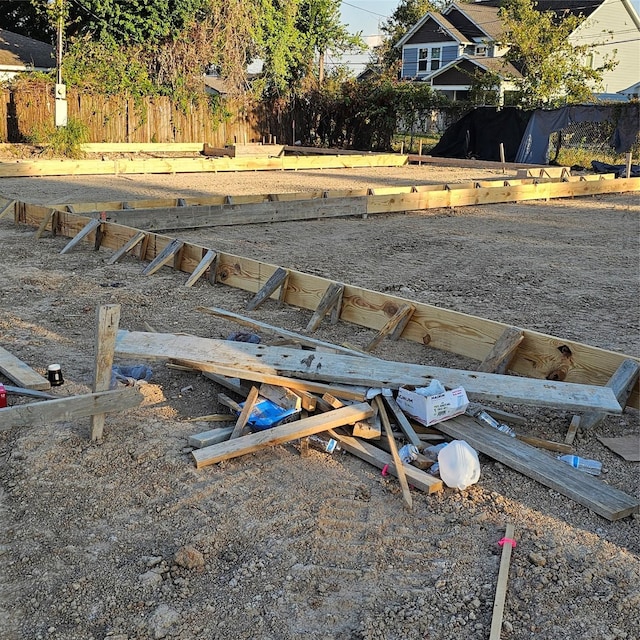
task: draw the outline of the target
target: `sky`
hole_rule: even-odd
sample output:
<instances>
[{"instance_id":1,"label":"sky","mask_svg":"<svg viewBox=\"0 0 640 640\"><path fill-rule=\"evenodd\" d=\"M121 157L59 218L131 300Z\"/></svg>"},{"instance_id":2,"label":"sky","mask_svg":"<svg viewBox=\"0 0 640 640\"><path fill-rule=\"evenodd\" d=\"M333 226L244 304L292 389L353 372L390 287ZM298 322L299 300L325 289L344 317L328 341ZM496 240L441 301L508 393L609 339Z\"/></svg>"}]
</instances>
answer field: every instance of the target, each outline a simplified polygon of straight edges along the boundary
<instances>
[{"instance_id":1,"label":"sky","mask_svg":"<svg viewBox=\"0 0 640 640\"><path fill-rule=\"evenodd\" d=\"M360 32L370 46L376 44L381 34L379 27L385 20L391 16L399 4L399 0L343 0L341 4L341 19L351 33ZM362 56L348 56L344 59L355 74L363 70L369 58L368 53ZM640 14L640 0L630 0L636 11ZM327 66L331 66L331 60L327 60Z\"/></svg>"}]
</instances>

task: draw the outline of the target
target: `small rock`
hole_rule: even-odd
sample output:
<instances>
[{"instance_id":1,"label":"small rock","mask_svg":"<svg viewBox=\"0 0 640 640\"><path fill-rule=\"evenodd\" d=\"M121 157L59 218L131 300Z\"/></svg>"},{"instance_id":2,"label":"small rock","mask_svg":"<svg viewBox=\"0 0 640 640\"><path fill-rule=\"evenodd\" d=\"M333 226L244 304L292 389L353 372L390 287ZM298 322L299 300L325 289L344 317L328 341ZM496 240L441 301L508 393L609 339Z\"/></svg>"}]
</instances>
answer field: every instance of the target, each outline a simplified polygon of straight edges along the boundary
<instances>
[{"instance_id":1,"label":"small rock","mask_svg":"<svg viewBox=\"0 0 640 640\"><path fill-rule=\"evenodd\" d=\"M193 547L188 545L177 550L174 557L174 561L177 565L187 569L192 569L204 566L205 562L203 554Z\"/></svg>"},{"instance_id":2,"label":"small rock","mask_svg":"<svg viewBox=\"0 0 640 640\"><path fill-rule=\"evenodd\" d=\"M160 604L150 616L149 625L155 640L159 640L166 637L170 631L172 626L180 619L180 614L175 610L164 604Z\"/></svg>"},{"instance_id":3,"label":"small rock","mask_svg":"<svg viewBox=\"0 0 640 640\"><path fill-rule=\"evenodd\" d=\"M541 554L533 552L529 554L529 559L531 563L541 567L545 566L547 562L545 557Z\"/></svg>"},{"instance_id":4,"label":"small rock","mask_svg":"<svg viewBox=\"0 0 640 640\"><path fill-rule=\"evenodd\" d=\"M162 575L156 571L151 570L139 575L138 580L146 587L150 587L159 585L162 581Z\"/></svg>"},{"instance_id":5,"label":"small rock","mask_svg":"<svg viewBox=\"0 0 640 640\"><path fill-rule=\"evenodd\" d=\"M509 633L513 632L513 624L506 620L504 622L503 620L502 626L505 632Z\"/></svg>"}]
</instances>

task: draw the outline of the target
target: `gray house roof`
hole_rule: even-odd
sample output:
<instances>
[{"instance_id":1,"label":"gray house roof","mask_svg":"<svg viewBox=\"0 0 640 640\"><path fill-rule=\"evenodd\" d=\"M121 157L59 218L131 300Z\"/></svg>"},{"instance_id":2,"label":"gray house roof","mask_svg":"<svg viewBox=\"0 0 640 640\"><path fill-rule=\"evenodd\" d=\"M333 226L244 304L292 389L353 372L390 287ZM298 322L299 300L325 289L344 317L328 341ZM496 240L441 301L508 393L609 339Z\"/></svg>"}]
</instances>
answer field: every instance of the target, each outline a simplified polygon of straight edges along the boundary
<instances>
[{"instance_id":1,"label":"gray house roof","mask_svg":"<svg viewBox=\"0 0 640 640\"><path fill-rule=\"evenodd\" d=\"M475 2L477 3L454 3L447 8L446 15L452 23L456 25L463 33L468 33L470 27L479 27L486 37L497 42L501 39L504 30L503 25L498 16L498 6ZM470 19L472 24L464 24L465 17Z\"/></svg>"},{"instance_id":2,"label":"gray house roof","mask_svg":"<svg viewBox=\"0 0 640 640\"><path fill-rule=\"evenodd\" d=\"M0 29L0 67L5 68L28 68L49 69L55 67L55 59L54 48L50 45L46 43L2 29Z\"/></svg>"}]
</instances>

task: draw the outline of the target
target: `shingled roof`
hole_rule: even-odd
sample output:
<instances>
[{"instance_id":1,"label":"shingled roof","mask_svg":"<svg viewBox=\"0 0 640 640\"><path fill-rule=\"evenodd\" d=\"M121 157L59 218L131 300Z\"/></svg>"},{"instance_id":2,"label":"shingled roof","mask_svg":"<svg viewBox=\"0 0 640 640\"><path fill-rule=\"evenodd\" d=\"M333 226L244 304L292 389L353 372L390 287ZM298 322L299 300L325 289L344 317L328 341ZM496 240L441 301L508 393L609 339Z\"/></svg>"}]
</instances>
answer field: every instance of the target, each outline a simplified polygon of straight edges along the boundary
<instances>
[{"instance_id":1,"label":"shingled roof","mask_svg":"<svg viewBox=\"0 0 640 640\"><path fill-rule=\"evenodd\" d=\"M34 68L47 69L55 67L55 61L54 48L48 44L22 35L16 34L8 30L0 29L0 67Z\"/></svg>"}]
</instances>

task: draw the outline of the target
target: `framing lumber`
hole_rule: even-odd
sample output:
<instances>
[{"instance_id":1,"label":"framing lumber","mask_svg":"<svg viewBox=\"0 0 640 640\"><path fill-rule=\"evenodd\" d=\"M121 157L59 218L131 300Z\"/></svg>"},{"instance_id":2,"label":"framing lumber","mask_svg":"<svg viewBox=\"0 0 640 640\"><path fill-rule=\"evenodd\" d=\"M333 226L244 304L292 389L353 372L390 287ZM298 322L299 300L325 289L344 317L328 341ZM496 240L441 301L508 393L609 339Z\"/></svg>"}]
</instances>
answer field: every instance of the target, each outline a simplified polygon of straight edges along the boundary
<instances>
[{"instance_id":1,"label":"framing lumber","mask_svg":"<svg viewBox=\"0 0 640 640\"><path fill-rule=\"evenodd\" d=\"M19 386L27 389L44 391L49 390L51 386L48 380L42 376L24 362L8 351L0 346L0 372Z\"/></svg>"},{"instance_id":2,"label":"framing lumber","mask_svg":"<svg viewBox=\"0 0 640 640\"><path fill-rule=\"evenodd\" d=\"M514 327L508 327L498 339L490 351L480 364L477 371L500 373L506 373L510 362L519 346L524 339L524 330Z\"/></svg>"},{"instance_id":3,"label":"framing lumber","mask_svg":"<svg viewBox=\"0 0 640 640\"><path fill-rule=\"evenodd\" d=\"M340 320L371 329L379 329L389 316L387 309L408 303L415 304L416 310L403 332L403 338L479 361L483 360L500 336L509 325L479 317L409 300L396 296L345 284ZM525 337L510 364L512 373L534 379L547 379L594 385L605 385L627 355L562 338L525 329ZM264 280L278 268L261 261L231 254L218 253L217 283L256 293ZM318 276L291 270L285 303L304 309L314 310L331 280ZM106 222L102 247L118 249L140 230ZM17 202L16 207L16 222L37 227L49 210L46 206ZM190 274L200 261L206 247L186 242L175 268ZM59 231L62 236L73 237L87 222L89 217L60 211ZM141 251L141 260L152 260L172 239L167 236L149 233ZM623 190L640 190L640 177L607 181L584 182L591 185L623 184ZM637 382L629 400L629 405L640 409L640 388Z\"/></svg>"},{"instance_id":4,"label":"framing lumber","mask_svg":"<svg viewBox=\"0 0 640 640\"><path fill-rule=\"evenodd\" d=\"M210 267L215 268L214 264L217 257L217 252L211 249L205 253L205 254L186 282L184 286L189 287L193 286L206 270Z\"/></svg>"},{"instance_id":5,"label":"framing lumber","mask_svg":"<svg viewBox=\"0 0 640 640\"><path fill-rule=\"evenodd\" d=\"M179 253L182 249L185 243L182 241L177 239L173 239L152 262L143 269L142 274L145 275L151 275L173 260L175 265L179 260Z\"/></svg>"},{"instance_id":6,"label":"framing lumber","mask_svg":"<svg viewBox=\"0 0 640 640\"><path fill-rule=\"evenodd\" d=\"M364 350L368 352L376 348L387 335L392 339L398 339L415 310L415 306L410 304L405 304L398 308L394 315L390 318L369 343L365 346Z\"/></svg>"},{"instance_id":7,"label":"framing lumber","mask_svg":"<svg viewBox=\"0 0 640 640\"><path fill-rule=\"evenodd\" d=\"M386 466L389 472L397 477L397 470L390 454L367 442L363 442L357 438L345 435L336 430L329 430L329 432L334 439L338 440L343 448L350 453L380 469L382 469ZM443 490L443 484L441 480L430 475L421 470L409 465L403 465L404 472L408 481L410 482L412 486L430 494Z\"/></svg>"},{"instance_id":8,"label":"framing lumber","mask_svg":"<svg viewBox=\"0 0 640 640\"><path fill-rule=\"evenodd\" d=\"M71 249L80 243L82 239L86 237L93 232L102 224L100 220L96 218L94 218L89 221L77 235L60 251L60 254L64 254L68 253Z\"/></svg>"},{"instance_id":9,"label":"framing lumber","mask_svg":"<svg viewBox=\"0 0 640 640\"><path fill-rule=\"evenodd\" d=\"M54 227L53 218L56 211L55 209L48 209L46 213L43 217L36 231L34 236L36 240L40 239L42 235L46 229L48 224L51 222L52 232Z\"/></svg>"},{"instance_id":10,"label":"framing lumber","mask_svg":"<svg viewBox=\"0 0 640 640\"><path fill-rule=\"evenodd\" d=\"M564 181L550 180L491 181L444 185L426 185L410 187L390 187L363 195L328 198L321 197L311 198L309 193L286 194L286 202L283 193L276 202L272 199L244 204L230 204L222 202L215 204L196 203L192 206L179 206L174 203L168 208L121 208L119 202L117 209L105 213L107 221L149 231L161 231L271 222L398 213L483 204L556 198L640 190L640 178L619 181L613 174L604 174L585 180L580 177L572 177ZM90 212L92 216L101 215L103 210ZM299 205L302 199L306 200L304 208Z\"/></svg>"},{"instance_id":11,"label":"framing lumber","mask_svg":"<svg viewBox=\"0 0 640 640\"><path fill-rule=\"evenodd\" d=\"M399 456L396 442L392 430L388 415L384 406L383 401L381 396L376 396L374 399L377 405L382 424L384 428L389 448L391 453L395 468L397 477L401 486L404 502L407 508L411 510L413 506L412 498L407 479L404 465Z\"/></svg>"},{"instance_id":12,"label":"framing lumber","mask_svg":"<svg viewBox=\"0 0 640 640\"><path fill-rule=\"evenodd\" d=\"M10 200L0 208L0 219L11 214L15 214L15 210L16 200Z\"/></svg>"},{"instance_id":13,"label":"framing lumber","mask_svg":"<svg viewBox=\"0 0 640 640\"><path fill-rule=\"evenodd\" d=\"M341 304L344 291L344 285L333 281L327 288L307 325L306 330L312 332L317 329L325 315L337 309L336 313L332 315L331 319L332 325L336 323L339 317L339 311Z\"/></svg>"},{"instance_id":14,"label":"framing lumber","mask_svg":"<svg viewBox=\"0 0 640 640\"><path fill-rule=\"evenodd\" d=\"M193 457L197 468L258 451L267 447L284 443L311 435L330 429L365 419L373 414L370 405L365 402L334 410L330 412L316 415L269 429L200 449L192 452Z\"/></svg>"},{"instance_id":15,"label":"framing lumber","mask_svg":"<svg viewBox=\"0 0 640 640\"><path fill-rule=\"evenodd\" d=\"M625 360L606 384L605 386L611 388L614 392L618 401L623 409L625 407L631 391L638 380L640 369L640 364L632 360ZM590 412L580 416L579 423L579 428L584 431L591 429L599 424L607 415L600 412Z\"/></svg>"},{"instance_id":16,"label":"framing lumber","mask_svg":"<svg viewBox=\"0 0 640 640\"><path fill-rule=\"evenodd\" d=\"M233 431L233 427L224 427L206 431L188 437L188 445L195 448L199 449L219 443L229 439L229 437Z\"/></svg>"},{"instance_id":17,"label":"framing lumber","mask_svg":"<svg viewBox=\"0 0 640 640\"><path fill-rule=\"evenodd\" d=\"M283 337L292 339L293 341L312 348L321 348L338 353L342 353L350 355L357 355L367 357L368 355L350 348L316 339L253 319L216 307L197 307L196 310L202 312L215 316L222 317L233 320L239 324L257 330L264 330L272 332Z\"/></svg>"},{"instance_id":18,"label":"framing lumber","mask_svg":"<svg viewBox=\"0 0 640 640\"><path fill-rule=\"evenodd\" d=\"M502 541L502 552L492 613L492 619L489 640L500 640L501 632L509 569L512 549L515 543L512 541L514 537L514 525L509 522L506 526L505 535Z\"/></svg>"},{"instance_id":19,"label":"framing lumber","mask_svg":"<svg viewBox=\"0 0 640 640\"><path fill-rule=\"evenodd\" d=\"M259 389L253 385L245 401L229 439L235 439L242 435L258 397Z\"/></svg>"},{"instance_id":20,"label":"framing lumber","mask_svg":"<svg viewBox=\"0 0 640 640\"><path fill-rule=\"evenodd\" d=\"M21 160L17 162L0 162L0 177L52 176L57 175L100 175L198 173L240 171L329 169L368 167L382 167L405 166L408 161L407 156L391 154L374 154L370 155L295 157L289 156L263 158L259 157L247 158L157 158L140 160L132 159L90 160Z\"/></svg>"},{"instance_id":21,"label":"framing lumber","mask_svg":"<svg viewBox=\"0 0 640 640\"><path fill-rule=\"evenodd\" d=\"M96 317L96 325L95 358L93 392L95 393L109 390L111 381L115 342L119 325L121 308L118 304L100 306L97 310ZM91 441L98 441L102 439L105 417L105 413L95 413L91 419Z\"/></svg>"},{"instance_id":22,"label":"framing lumber","mask_svg":"<svg viewBox=\"0 0 640 640\"><path fill-rule=\"evenodd\" d=\"M122 246L122 247L112 254L112 256L106 260L106 264L112 265L119 261L123 257L132 250L145 239L146 233L142 231L139 231Z\"/></svg>"},{"instance_id":23,"label":"framing lumber","mask_svg":"<svg viewBox=\"0 0 640 640\"><path fill-rule=\"evenodd\" d=\"M280 267L279 266L269 278L263 286L249 302L245 308L249 311L254 310L273 294L277 289L281 288L281 293L279 297L279 301L282 301L286 295L286 284L289 276L288 271Z\"/></svg>"},{"instance_id":24,"label":"framing lumber","mask_svg":"<svg viewBox=\"0 0 640 640\"><path fill-rule=\"evenodd\" d=\"M0 432L16 427L44 426L51 423L76 419L102 413L123 411L140 405L144 398L133 386L117 390L67 397L54 400L47 400L0 409Z\"/></svg>"},{"instance_id":25,"label":"framing lumber","mask_svg":"<svg viewBox=\"0 0 640 640\"><path fill-rule=\"evenodd\" d=\"M417 447L421 447L422 443L418 435L414 430L409 421L397 403L391 392L387 392L387 390L383 389L382 398L387 407L391 412L400 429L409 442Z\"/></svg>"},{"instance_id":26,"label":"framing lumber","mask_svg":"<svg viewBox=\"0 0 640 640\"><path fill-rule=\"evenodd\" d=\"M409 154L408 158L410 163L427 164L442 166L474 168L501 169L505 166L509 169L532 168L543 168L549 165L540 165L521 163L504 163L497 161L490 161L461 158L463 159L455 158L437 157L426 155Z\"/></svg>"},{"instance_id":27,"label":"framing lumber","mask_svg":"<svg viewBox=\"0 0 640 640\"><path fill-rule=\"evenodd\" d=\"M204 143L200 142L180 143L168 142L166 143L85 143L81 145L81 150L86 153L180 153L194 153L203 151Z\"/></svg>"},{"instance_id":28,"label":"framing lumber","mask_svg":"<svg viewBox=\"0 0 640 640\"><path fill-rule=\"evenodd\" d=\"M468 394L480 399L550 407L566 410L596 409L619 415L622 410L611 388L535 379L374 359L331 353L304 351L294 349L181 335L122 331L118 333L116 353L123 357L156 360L179 359L224 375L227 368L242 372L237 377L246 378L253 373L272 375L378 388L398 388L404 385L427 386L434 377L450 388L463 386ZM292 386L288 382L281 386Z\"/></svg>"},{"instance_id":29,"label":"framing lumber","mask_svg":"<svg viewBox=\"0 0 640 640\"><path fill-rule=\"evenodd\" d=\"M582 472L520 440L509 437L490 427L480 425L470 417L460 416L439 423L434 427L451 438L465 440L478 451L498 461L556 491L611 521L623 518L639 511L640 501L586 473Z\"/></svg>"}]
</instances>

